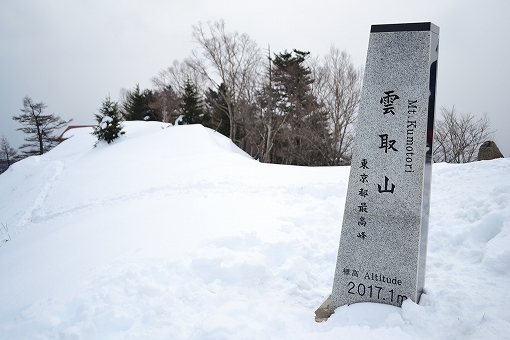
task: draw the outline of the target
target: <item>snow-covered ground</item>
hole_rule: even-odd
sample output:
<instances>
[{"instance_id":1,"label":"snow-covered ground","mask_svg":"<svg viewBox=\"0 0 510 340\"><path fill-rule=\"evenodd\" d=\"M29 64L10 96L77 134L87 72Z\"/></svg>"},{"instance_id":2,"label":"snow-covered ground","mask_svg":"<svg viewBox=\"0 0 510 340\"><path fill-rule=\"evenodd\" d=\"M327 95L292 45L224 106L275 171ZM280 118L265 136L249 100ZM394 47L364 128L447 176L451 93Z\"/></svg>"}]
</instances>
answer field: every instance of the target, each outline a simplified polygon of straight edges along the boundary
<instances>
[{"instance_id":1,"label":"snow-covered ground","mask_svg":"<svg viewBox=\"0 0 510 340\"><path fill-rule=\"evenodd\" d=\"M331 292L349 171L349 167L323 167L313 168L262 164L251 159L223 136L201 126L171 126L150 122L127 122L125 135L111 145L100 144L95 148L91 129L76 129L68 132L72 137L45 155L26 159L14 165L0 178L0 339L456 339L506 339L510 334L510 158L460 165L434 164L425 294L418 305L406 300L402 308L368 303L340 307L326 323L314 322L314 311Z\"/></svg>"}]
</instances>

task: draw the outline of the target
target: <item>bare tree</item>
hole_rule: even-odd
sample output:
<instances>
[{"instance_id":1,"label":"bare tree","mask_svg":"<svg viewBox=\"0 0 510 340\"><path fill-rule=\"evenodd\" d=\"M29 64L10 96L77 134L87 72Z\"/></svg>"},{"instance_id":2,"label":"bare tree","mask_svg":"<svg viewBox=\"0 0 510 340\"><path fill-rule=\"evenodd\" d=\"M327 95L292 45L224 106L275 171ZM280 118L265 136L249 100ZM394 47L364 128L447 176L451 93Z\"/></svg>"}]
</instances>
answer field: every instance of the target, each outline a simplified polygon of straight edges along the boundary
<instances>
[{"instance_id":1,"label":"bare tree","mask_svg":"<svg viewBox=\"0 0 510 340\"><path fill-rule=\"evenodd\" d=\"M174 91L179 91L184 88L187 82L194 84L202 93L205 91L208 79L200 72L191 66L192 64L191 59L185 59L184 62L174 61L172 65L166 69L159 72L157 76L151 79L152 84L159 90L163 90L168 89L169 85Z\"/></svg>"},{"instance_id":2,"label":"bare tree","mask_svg":"<svg viewBox=\"0 0 510 340\"><path fill-rule=\"evenodd\" d=\"M458 114L454 106L450 109L441 107L442 120L435 121L434 134L434 162L464 163L476 161L478 149L482 143L491 138L493 131L490 131L490 121L485 113L482 118L477 119L472 114Z\"/></svg>"},{"instance_id":3,"label":"bare tree","mask_svg":"<svg viewBox=\"0 0 510 340\"><path fill-rule=\"evenodd\" d=\"M327 113L330 131L331 143L328 150L329 156L332 165L341 165L350 163L352 145L354 138L354 126L361 97L362 77L363 72L362 68L356 69L353 64L350 55L345 51L340 52L340 50L332 46L328 54L321 63L316 59L311 62L312 75L314 79L312 86L314 94Z\"/></svg>"},{"instance_id":4,"label":"bare tree","mask_svg":"<svg viewBox=\"0 0 510 340\"><path fill-rule=\"evenodd\" d=\"M276 105L277 100L273 82L273 60L271 56L270 48L268 48L268 63L265 72L265 78L258 95L258 99L260 111L257 124L260 140L260 144L258 152L258 158L263 162L268 163L272 162L272 158L273 148L275 147L276 137L284 125L285 124L286 116L278 112Z\"/></svg>"},{"instance_id":5,"label":"bare tree","mask_svg":"<svg viewBox=\"0 0 510 340\"><path fill-rule=\"evenodd\" d=\"M162 122L174 124L176 120L179 116L178 108L181 98L171 85L165 86L158 86L156 90L153 91L152 101L148 104L150 109L158 112L161 117Z\"/></svg>"},{"instance_id":6,"label":"bare tree","mask_svg":"<svg viewBox=\"0 0 510 340\"><path fill-rule=\"evenodd\" d=\"M218 108L228 113L230 124L230 139L239 145L238 134L238 124L242 124L243 115L248 114L249 107L248 103L254 89L254 80L261 65L261 58L260 51L255 42L246 34L233 33L225 31L225 24L223 20L213 23L208 23L208 33L201 24L193 27L193 37L200 47L200 51L194 51L188 62L191 67L206 78L216 90L223 93L219 93L224 99L225 107Z\"/></svg>"},{"instance_id":7,"label":"bare tree","mask_svg":"<svg viewBox=\"0 0 510 340\"><path fill-rule=\"evenodd\" d=\"M186 59L182 62L175 60L171 66L159 72L157 76L152 78L151 81L155 88L155 102L152 104L162 112L164 122L175 123L176 119L180 116L179 107L180 103L185 91L187 84L193 84L201 98L205 98L208 80L205 76L192 67L190 59Z\"/></svg>"},{"instance_id":8,"label":"bare tree","mask_svg":"<svg viewBox=\"0 0 510 340\"><path fill-rule=\"evenodd\" d=\"M11 117L25 126L24 127L16 129L30 135L24 139L29 143L23 144L19 149L30 149L27 151L23 151L24 156L40 155L52 149L58 142L57 137L53 135L54 131L61 128L69 123L72 119L68 121L62 120L60 117L53 114L47 115L43 114L43 113L47 106L42 102L38 103L34 103L30 97L26 96L23 99L23 109L21 109L22 114Z\"/></svg>"},{"instance_id":9,"label":"bare tree","mask_svg":"<svg viewBox=\"0 0 510 340\"><path fill-rule=\"evenodd\" d=\"M3 135L2 136L0 140L0 160L4 161L6 164L6 168L3 170L8 169L10 165L14 163L17 152L14 148L12 148L7 138Z\"/></svg>"}]
</instances>

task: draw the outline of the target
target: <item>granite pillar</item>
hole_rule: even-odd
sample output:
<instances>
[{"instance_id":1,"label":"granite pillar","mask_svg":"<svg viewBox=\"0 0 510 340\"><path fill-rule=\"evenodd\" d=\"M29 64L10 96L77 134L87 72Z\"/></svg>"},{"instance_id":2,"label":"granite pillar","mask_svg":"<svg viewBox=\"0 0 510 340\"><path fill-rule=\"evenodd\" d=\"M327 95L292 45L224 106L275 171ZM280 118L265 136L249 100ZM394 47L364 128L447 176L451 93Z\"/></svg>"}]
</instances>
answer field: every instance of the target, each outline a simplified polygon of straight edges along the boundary
<instances>
[{"instance_id":1,"label":"granite pillar","mask_svg":"<svg viewBox=\"0 0 510 340\"><path fill-rule=\"evenodd\" d=\"M329 309L332 314L338 306L360 302L373 302L400 306L404 300L409 299L418 302L424 286L428 225L434 113L439 33L439 28L431 23L411 23L407 24L373 25L371 29L365 72L345 208L333 287Z\"/></svg>"}]
</instances>

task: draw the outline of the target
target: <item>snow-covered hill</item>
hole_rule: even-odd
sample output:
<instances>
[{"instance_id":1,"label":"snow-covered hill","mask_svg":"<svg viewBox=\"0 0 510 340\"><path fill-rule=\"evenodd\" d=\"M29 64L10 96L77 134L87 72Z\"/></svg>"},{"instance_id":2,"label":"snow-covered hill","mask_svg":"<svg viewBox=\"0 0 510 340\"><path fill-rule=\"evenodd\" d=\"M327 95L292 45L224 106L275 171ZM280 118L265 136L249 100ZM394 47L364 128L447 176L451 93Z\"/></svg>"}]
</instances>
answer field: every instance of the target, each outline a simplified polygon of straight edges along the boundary
<instances>
[{"instance_id":1,"label":"snow-covered hill","mask_svg":"<svg viewBox=\"0 0 510 340\"><path fill-rule=\"evenodd\" d=\"M500 339L510 337L510 288L510 158L459 165L434 164L433 175L426 291L419 305L406 301L401 309L387 305L361 304L341 307L326 323L315 324L314 311L331 291L349 170L348 166L311 168L263 164L253 160L223 136L201 126L176 126L147 122L126 122L125 136L110 145L101 144L94 148L94 138L87 128L68 131L70 138L47 154L18 162L0 177L0 339L327 339L331 338L360 339Z\"/></svg>"}]
</instances>

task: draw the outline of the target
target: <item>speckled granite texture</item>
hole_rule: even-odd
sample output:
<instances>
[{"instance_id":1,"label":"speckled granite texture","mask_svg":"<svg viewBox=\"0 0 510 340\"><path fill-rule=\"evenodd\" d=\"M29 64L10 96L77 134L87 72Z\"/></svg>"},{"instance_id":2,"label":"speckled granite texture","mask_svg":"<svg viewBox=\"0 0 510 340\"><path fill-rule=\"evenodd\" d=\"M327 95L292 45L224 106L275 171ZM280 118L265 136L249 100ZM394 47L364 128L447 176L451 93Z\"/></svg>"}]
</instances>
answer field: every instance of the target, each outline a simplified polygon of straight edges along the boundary
<instances>
[{"instance_id":1,"label":"speckled granite texture","mask_svg":"<svg viewBox=\"0 0 510 340\"><path fill-rule=\"evenodd\" d=\"M424 281L430 187L432 129L434 114L439 28L429 23L382 25L372 26L369 43L359 116L337 262L332 294L331 311L342 305L360 302L378 302L399 306L407 298L417 302L423 289Z\"/></svg>"}]
</instances>

